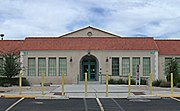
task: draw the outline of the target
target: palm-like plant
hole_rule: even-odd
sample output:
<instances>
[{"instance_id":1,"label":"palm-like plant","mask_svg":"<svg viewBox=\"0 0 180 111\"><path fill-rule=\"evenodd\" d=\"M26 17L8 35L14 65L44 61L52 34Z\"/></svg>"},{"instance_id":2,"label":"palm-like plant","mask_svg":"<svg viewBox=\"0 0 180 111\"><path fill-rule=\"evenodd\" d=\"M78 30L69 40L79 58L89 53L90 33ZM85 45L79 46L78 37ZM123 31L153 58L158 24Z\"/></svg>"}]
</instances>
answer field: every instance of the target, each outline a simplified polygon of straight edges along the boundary
<instances>
[{"instance_id":1,"label":"palm-like plant","mask_svg":"<svg viewBox=\"0 0 180 111\"><path fill-rule=\"evenodd\" d=\"M171 73L173 73L173 78L175 79L177 77L178 73L178 69L177 60L176 62L175 58L172 58L168 64L167 63L166 70L166 78L169 83L171 79Z\"/></svg>"}]
</instances>

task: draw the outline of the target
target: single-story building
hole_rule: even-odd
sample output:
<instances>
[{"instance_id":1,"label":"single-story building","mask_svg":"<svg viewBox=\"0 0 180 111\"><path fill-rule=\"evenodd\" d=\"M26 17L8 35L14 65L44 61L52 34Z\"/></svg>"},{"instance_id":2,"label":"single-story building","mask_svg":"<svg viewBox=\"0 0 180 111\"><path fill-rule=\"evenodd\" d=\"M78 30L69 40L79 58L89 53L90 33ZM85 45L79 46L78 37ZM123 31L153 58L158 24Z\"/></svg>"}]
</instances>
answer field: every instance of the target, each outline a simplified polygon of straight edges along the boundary
<instances>
[{"instance_id":1,"label":"single-story building","mask_svg":"<svg viewBox=\"0 0 180 111\"><path fill-rule=\"evenodd\" d=\"M140 77L143 78L148 78L151 72L153 75L153 80L160 79L165 79L165 66L169 59L173 57L178 61L178 65L180 66L180 40L157 40L152 37L122 37L90 26L78 30L73 32L68 33L64 35L55 37L26 37L25 40L0 40L0 51L18 50L20 55L20 59L22 63L23 71L23 75L33 84L37 84L41 83L41 74L44 73L45 75L45 81L48 83L52 83L54 84L61 83L61 75L63 71L65 75L65 83L77 83L84 80L85 76L84 75L86 71L88 74L88 81L93 81L99 83L101 82L101 74L105 74L107 70L108 73L112 78L127 77L128 73L130 73L132 77L136 78L137 74L137 70Z\"/></svg>"}]
</instances>

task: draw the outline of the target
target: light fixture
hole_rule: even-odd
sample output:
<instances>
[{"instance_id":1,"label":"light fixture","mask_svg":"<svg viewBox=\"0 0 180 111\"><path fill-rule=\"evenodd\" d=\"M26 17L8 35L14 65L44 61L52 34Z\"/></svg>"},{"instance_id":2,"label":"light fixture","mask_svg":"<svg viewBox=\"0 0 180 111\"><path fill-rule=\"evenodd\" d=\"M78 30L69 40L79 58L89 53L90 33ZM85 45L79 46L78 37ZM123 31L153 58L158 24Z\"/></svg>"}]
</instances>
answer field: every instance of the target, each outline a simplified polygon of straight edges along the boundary
<instances>
[{"instance_id":1,"label":"light fixture","mask_svg":"<svg viewBox=\"0 0 180 111\"><path fill-rule=\"evenodd\" d=\"M88 56L92 55L91 54L89 49L88 52Z\"/></svg>"},{"instance_id":2,"label":"light fixture","mask_svg":"<svg viewBox=\"0 0 180 111\"><path fill-rule=\"evenodd\" d=\"M106 57L106 62L108 62L108 57Z\"/></svg>"},{"instance_id":3,"label":"light fixture","mask_svg":"<svg viewBox=\"0 0 180 111\"><path fill-rule=\"evenodd\" d=\"M70 62L72 62L72 57L70 57Z\"/></svg>"},{"instance_id":4,"label":"light fixture","mask_svg":"<svg viewBox=\"0 0 180 111\"><path fill-rule=\"evenodd\" d=\"M2 36L1 40L3 40L4 34L0 34L1 38Z\"/></svg>"}]
</instances>

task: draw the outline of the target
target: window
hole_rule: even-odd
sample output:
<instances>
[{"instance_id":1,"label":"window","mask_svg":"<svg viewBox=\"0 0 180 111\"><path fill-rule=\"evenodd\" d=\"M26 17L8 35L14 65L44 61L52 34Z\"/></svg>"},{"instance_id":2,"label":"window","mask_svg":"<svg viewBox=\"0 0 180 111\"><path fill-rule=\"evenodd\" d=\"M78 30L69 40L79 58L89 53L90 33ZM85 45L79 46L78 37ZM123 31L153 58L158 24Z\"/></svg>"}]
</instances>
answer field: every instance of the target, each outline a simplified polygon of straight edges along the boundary
<instances>
[{"instance_id":1,"label":"window","mask_svg":"<svg viewBox=\"0 0 180 111\"><path fill-rule=\"evenodd\" d=\"M151 71L151 61L150 57L143 57L143 76L149 76Z\"/></svg>"},{"instance_id":2,"label":"window","mask_svg":"<svg viewBox=\"0 0 180 111\"><path fill-rule=\"evenodd\" d=\"M172 59L173 58L168 57L170 58L165 58L165 72L166 76L169 70L169 66Z\"/></svg>"},{"instance_id":3,"label":"window","mask_svg":"<svg viewBox=\"0 0 180 111\"><path fill-rule=\"evenodd\" d=\"M132 60L132 64L133 76L136 76L137 69L137 65L141 64L140 63L140 57L133 57Z\"/></svg>"},{"instance_id":4,"label":"window","mask_svg":"<svg viewBox=\"0 0 180 111\"><path fill-rule=\"evenodd\" d=\"M127 76L130 72L130 58L128 57L123 57L122 60L122 74L123 76Z\"/></svg>"},{"instance_id":5,"label":"window","mask_svg":"<svg viewBox=\"0 0 180 111\"><path fill-rule=\"evenodd\" d=\"M112 60L112 75L114 76L118 76L119 74L119 58L117 57L113 57Z\"/></svg>"},{"instance_id":6,"label":"window","mask_svg":"<svg viewBox=\"0 0 180 111\"><path fill-rule=\"evenodd\" d=\"M0 75L3 71L3 58L0 58Z\"/></svg>"},{"instance_id":7,"label":"window","mask_svg":"<svg viewBox=\"0 0 180 111\"><path fill-rule=\"evenodd\" d=\"M49 58L48 63L48 76L56 76L56 58Z\"/></svg>"},{"instance_id":8,"label":"window","mask_svg":"<svg viewBox=\"0 0 180 111\"><path fill-rule=\"evenodd\" d=\"M28 76L36 76L36 65L35 58L28 58Z\"/></svg>"},{"instance_id":9,"label":"window","mask_svg":"<svg viewBox=\"0 0 180 111\"><path fill-rule=\"evenodd\" d=\"M41 76L42 74L43 72L45 76L46 74L46 58L38 58L38 76Z\"/></svg>"},{"instance_id":10,"label":"window","mask_svg":"<svg viewBox=\"0 0 180 111\"><path fill-rule=\"evenodd\" d=\"M180 58L175 58L175 59L177 63L177 67L179 68L177 68L178 72L179 75L180 73Z\"/></svg>"},{"instance_id":11,"label":"window","mask_svg":"<svg viewBox=\"0 0 180 111\"><path fill-rule=\"evenodd\" d=\"M65 58L59 58L59 75L62 75L62 72L64 72L64 75L67 75L67 59Z\"/></svg>"}]
</instances>

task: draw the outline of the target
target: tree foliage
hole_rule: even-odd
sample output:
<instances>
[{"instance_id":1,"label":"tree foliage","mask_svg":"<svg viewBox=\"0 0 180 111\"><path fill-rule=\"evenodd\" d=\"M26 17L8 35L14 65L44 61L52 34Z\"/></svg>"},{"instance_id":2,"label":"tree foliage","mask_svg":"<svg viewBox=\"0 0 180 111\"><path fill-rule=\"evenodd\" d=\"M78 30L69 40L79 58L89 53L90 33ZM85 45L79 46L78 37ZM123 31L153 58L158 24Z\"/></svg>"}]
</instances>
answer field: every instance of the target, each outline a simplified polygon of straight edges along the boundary
<instances>
[{"instance_id":1,"label":"tree foliage","mask_svg":"<svg viewBox=\"0 0 180 111\"><path fill-rule=\"evenodd\" d=\"M0 55L3 57L3 61L1 61L0 66L0 75L8 78L9 79L10 79L15 76L18 75L21 69L20 64L21 66L20 61L20 56L19 56L14 52L7 52L9 53L4 53Z\"/></svg>"},{"instance_id":2,"label":"tree foliage","mask_svg":"<svg viewBox=\"0 0 180 111\"><path fill-rule=\"evenodd\" d=\"M176 58L172 58L168 64L167 63L166 70L166 78L169 83L171 79L171 73L173 73L173 78L175 79L178 75L178 65L176 60L174 59Z\"/></svg>"}]
</instances>

